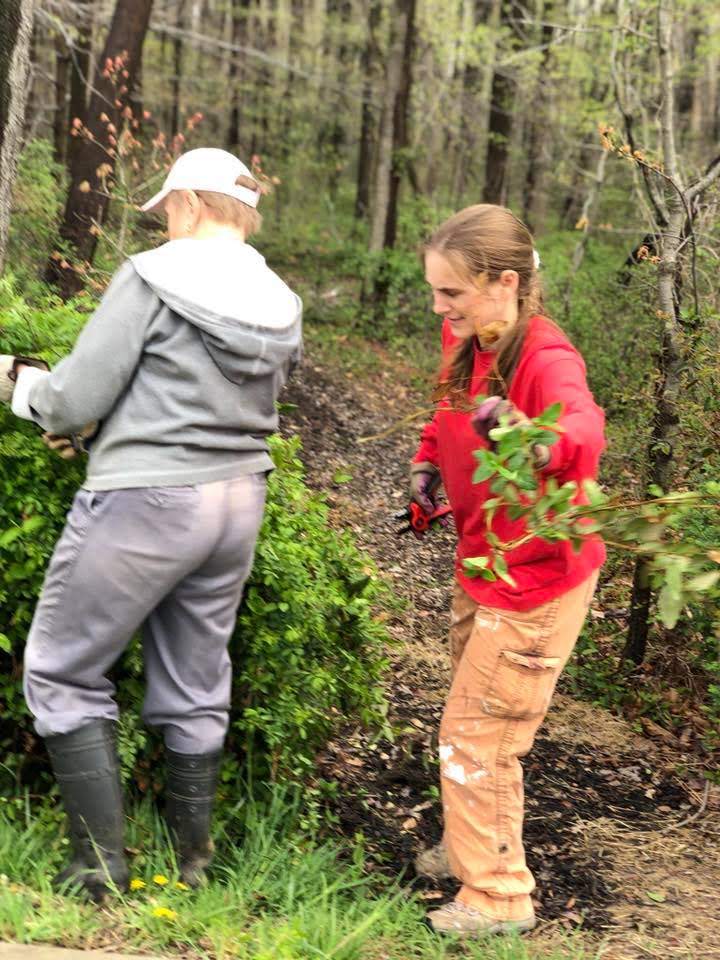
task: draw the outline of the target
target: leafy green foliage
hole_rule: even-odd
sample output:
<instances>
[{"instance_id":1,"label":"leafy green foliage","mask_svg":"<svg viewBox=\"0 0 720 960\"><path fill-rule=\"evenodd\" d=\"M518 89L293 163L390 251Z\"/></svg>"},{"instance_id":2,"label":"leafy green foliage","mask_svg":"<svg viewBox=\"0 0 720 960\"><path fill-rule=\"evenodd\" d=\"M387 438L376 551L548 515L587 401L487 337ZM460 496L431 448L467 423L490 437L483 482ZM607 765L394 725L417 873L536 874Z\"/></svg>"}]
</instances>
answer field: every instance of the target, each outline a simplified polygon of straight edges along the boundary
<instances>
[{"instance_id":1,"label":"leafy green foliage","mask_svg":"<svg viewBox=\"0 0 720 960\"><path fill-rule=\"evenodd\" d=\"M230 737L231 755L225 776L233 781L251 756L255 777L303 779L312 769L314 755L335 725L352 714L366 724L384 724L382 681L386 632L373 610L385 595L371 560L356 548L349 534L332 530L324 498L308 490L299 456L299 440L272 439L272 453L278 468L270 477L267 512L232 646L235 675ZM45 571L75 489L82 483L82 465L65 463L41 444L36 426L15 418L5 406L0 409L0 748L10 759L7 769L20 776L23 754L30 751L23 776L30 781L37 775L31 724L21 692L22 652ZM53 361L70 346L85 319L75 303L65 305L50 297L29 305L15 291L11 278L0 280L0 353L32 352ZM126 775L149 787L158 742L143 730L138 716L143 692L141 655L136 640L116 668L114 677L123 714L120 747Z\"/></svg>"},{"instance_id":2,"label":"leafy green foliage","mask_svg":"<svg viewBox=\"0 0 720 960\"><path fill-rule=\"evenodd\" d=\"M666 493L651 486L652 499L632 501L608 497L594 481L586 481L581 491L573 481L559 485L554 477L544 478L534 467L535 449L538 444L552 446L557 440L560 405L555 404L526 424L511 424L509 415L502 416L499 425L490 431L493 449L477 449L474 454L478 464L472 479L477 483L488 482L492 496L485 504L487 539L492 551L490 556L465 560L466 573L490 580L500 578L513 583L504 554L537 537L549 541L567 541L577 553L588 535L601 533L607 545L642 556L647 560L650 585L658 590L658 612L661 622L668 628L675 626L685 606L692 600L709 593L715 594L720 577L720 550L708 550L704 543L697 543L680 532L681 522L690 510L705 509L720 512L720 483L708 480L699 491L681 491ZM525 532L510 542L501 542L492 529L493 517L503 507L511 519L524 521Z\"/></svg>"},{"instance_id":3,"label":"leafy green foliage","mask_svg":"<svg viewBox=\"0 0 720 960\"><path fill-rule=\"evenodd\" d=\"M16 276L21 276L26 284L33 284L44 260L51 252L64 199L64 170L53 160L53 147L49 141L38 139L28 143L19 157L17 177L13 189L13 208L10 229L7 262L9 267Z\"/></svg>"},{"instance_id":4,"label":"leafy green foliage","mask_svg":"<svg viewBox=\"0 0 720 960\"><path fill-rule=\"evenodd\" d=\"M332 529L324 500L308 490L303 481L304 470L298 458L299 440L273 439L272 452L278 469L270 478L269 499L253 571L240 614L233 649L238 671L236 679L237 695L244 698L243 710L233 728L257 742L256 754L270 757L273 774L291 772L299 777L311 771L314 752L342 717L354 712L363 723L374 724L385 715L381 676L385 665L382 650L388 635L381 623L372 618L373 607L384 594L372 561L358 551L350 534Z\"/></svg>"}]
</instances>

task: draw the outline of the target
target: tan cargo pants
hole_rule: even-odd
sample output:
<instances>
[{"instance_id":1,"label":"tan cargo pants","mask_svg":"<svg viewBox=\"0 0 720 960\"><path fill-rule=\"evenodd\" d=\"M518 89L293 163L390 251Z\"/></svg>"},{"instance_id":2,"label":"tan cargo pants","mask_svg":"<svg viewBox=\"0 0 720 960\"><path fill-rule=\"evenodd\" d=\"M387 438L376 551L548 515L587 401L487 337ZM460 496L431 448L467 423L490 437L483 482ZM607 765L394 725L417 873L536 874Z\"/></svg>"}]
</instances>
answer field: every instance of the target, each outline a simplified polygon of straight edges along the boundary
<instances>
[{"instance_id":1,"label":"tan cargo pants","mask_svg":"<svg viewBox=\"0 0 720 960\"><path fill-rule=\"evenodd\" d=\"M531 916L534 879L526 865L522 837L524 799L521 757L528 753L549 706L556 682L574 647L589 607L598 578L598 573L564 595L530 611L518 612L480 606L456 583L451 613L450 646L453 665L453 680L440 731L441 780L445 827L444 840L453 872L463 884L457 899L499 920L518 920Z\"/></svg>"}]
</instances>

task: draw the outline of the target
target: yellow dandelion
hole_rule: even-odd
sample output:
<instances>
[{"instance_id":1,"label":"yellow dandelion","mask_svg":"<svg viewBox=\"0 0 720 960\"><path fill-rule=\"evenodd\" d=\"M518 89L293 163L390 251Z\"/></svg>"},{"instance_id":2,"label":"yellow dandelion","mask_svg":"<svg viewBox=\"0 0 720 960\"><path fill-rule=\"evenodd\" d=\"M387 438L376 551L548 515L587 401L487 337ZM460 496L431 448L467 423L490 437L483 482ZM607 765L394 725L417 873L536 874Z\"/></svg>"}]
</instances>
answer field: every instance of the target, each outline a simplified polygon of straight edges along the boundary
<instances>
[{"instance_id":1,"label":"yellow dandelion","mask_svg":"<svg viewBox=\"0 0 720 960\"><path fill-rule=\"evenodd\" d=\"M163 886L167 885L169 881L165 875L159 874L153 875L153 882L158 885Z\"/></svg>"},{"instance_id":2,"label":"yellow dandelion","mask_svg":"<svg viewBox=\"0 0 720 960\"><path fill-rule=\"evenodd\" d=\"M175 920L177 916L176 911L163 907L157 907L153 909L152 914L155 917L163 919L171 920Z\"/></svg>"},{"instance_id":3,"label":"yellow dandelion","mask_svg":"<svg viewBox=\"0 0 720 960\"><path fill-rule=\"evenodd\" d=\"M130 890L133 891L140 890L146 887L146 883L141 879L137 878L133 878L130 883Z\"/></svg>"},{"instance_id":4,"label":"yellow dandelion","mask_svg":"<svg viewBox=\"0 0 720 960\"><path fill-rule=\"evenodd\" d=\"M176 890L177 889L185 891L187 891L191 888L186 883L179 881L175 883Z\"/></svg>"}]
</instances>

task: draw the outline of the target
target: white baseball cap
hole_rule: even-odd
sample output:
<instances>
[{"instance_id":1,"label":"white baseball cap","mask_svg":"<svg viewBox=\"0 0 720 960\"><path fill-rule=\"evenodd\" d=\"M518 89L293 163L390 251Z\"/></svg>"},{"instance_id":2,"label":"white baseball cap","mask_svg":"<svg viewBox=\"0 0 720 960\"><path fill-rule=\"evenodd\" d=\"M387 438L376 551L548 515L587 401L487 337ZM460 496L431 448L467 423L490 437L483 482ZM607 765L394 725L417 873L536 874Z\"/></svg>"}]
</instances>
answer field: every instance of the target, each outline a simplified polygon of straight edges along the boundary
<instances>
[{"instance_id":1,"label":"white baseball cap","mask_svg":"<svg viewBox=\"0 0 720 960\"><path fill-rule=\"evenodd\" d=\"M175 162L169 172L160 191L140 208L144 212L160 210L170 192L174 190L198 190L219 193L232 197L254 208L259 202L260 192L236 184L237 178L241 176L253 177L250 170L237 158L228 152L218 148L197 148L182 154Z\"/></svg>"}]
</instances>

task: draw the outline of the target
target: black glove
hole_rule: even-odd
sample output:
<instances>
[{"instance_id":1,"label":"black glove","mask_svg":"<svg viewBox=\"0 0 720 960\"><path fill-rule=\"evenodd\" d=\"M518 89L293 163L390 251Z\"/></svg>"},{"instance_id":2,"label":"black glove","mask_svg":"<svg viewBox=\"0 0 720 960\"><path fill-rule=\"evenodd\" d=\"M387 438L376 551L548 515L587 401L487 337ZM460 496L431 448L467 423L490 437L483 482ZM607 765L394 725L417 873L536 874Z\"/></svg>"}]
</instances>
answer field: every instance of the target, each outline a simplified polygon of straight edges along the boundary
<instances>
[{"instance_id":1,"label":"black glove","mask_svg":"<svg viewBox=\"0 0 720 960\"><path fill-rule=\"evenodd\" d=\"M439 468L430 462L416 462L410 464L410 499L418 504L426 514L432 514L437 507L438 502L434 495L441 483L441 478Z\"/></svg>"}]
</instances>

